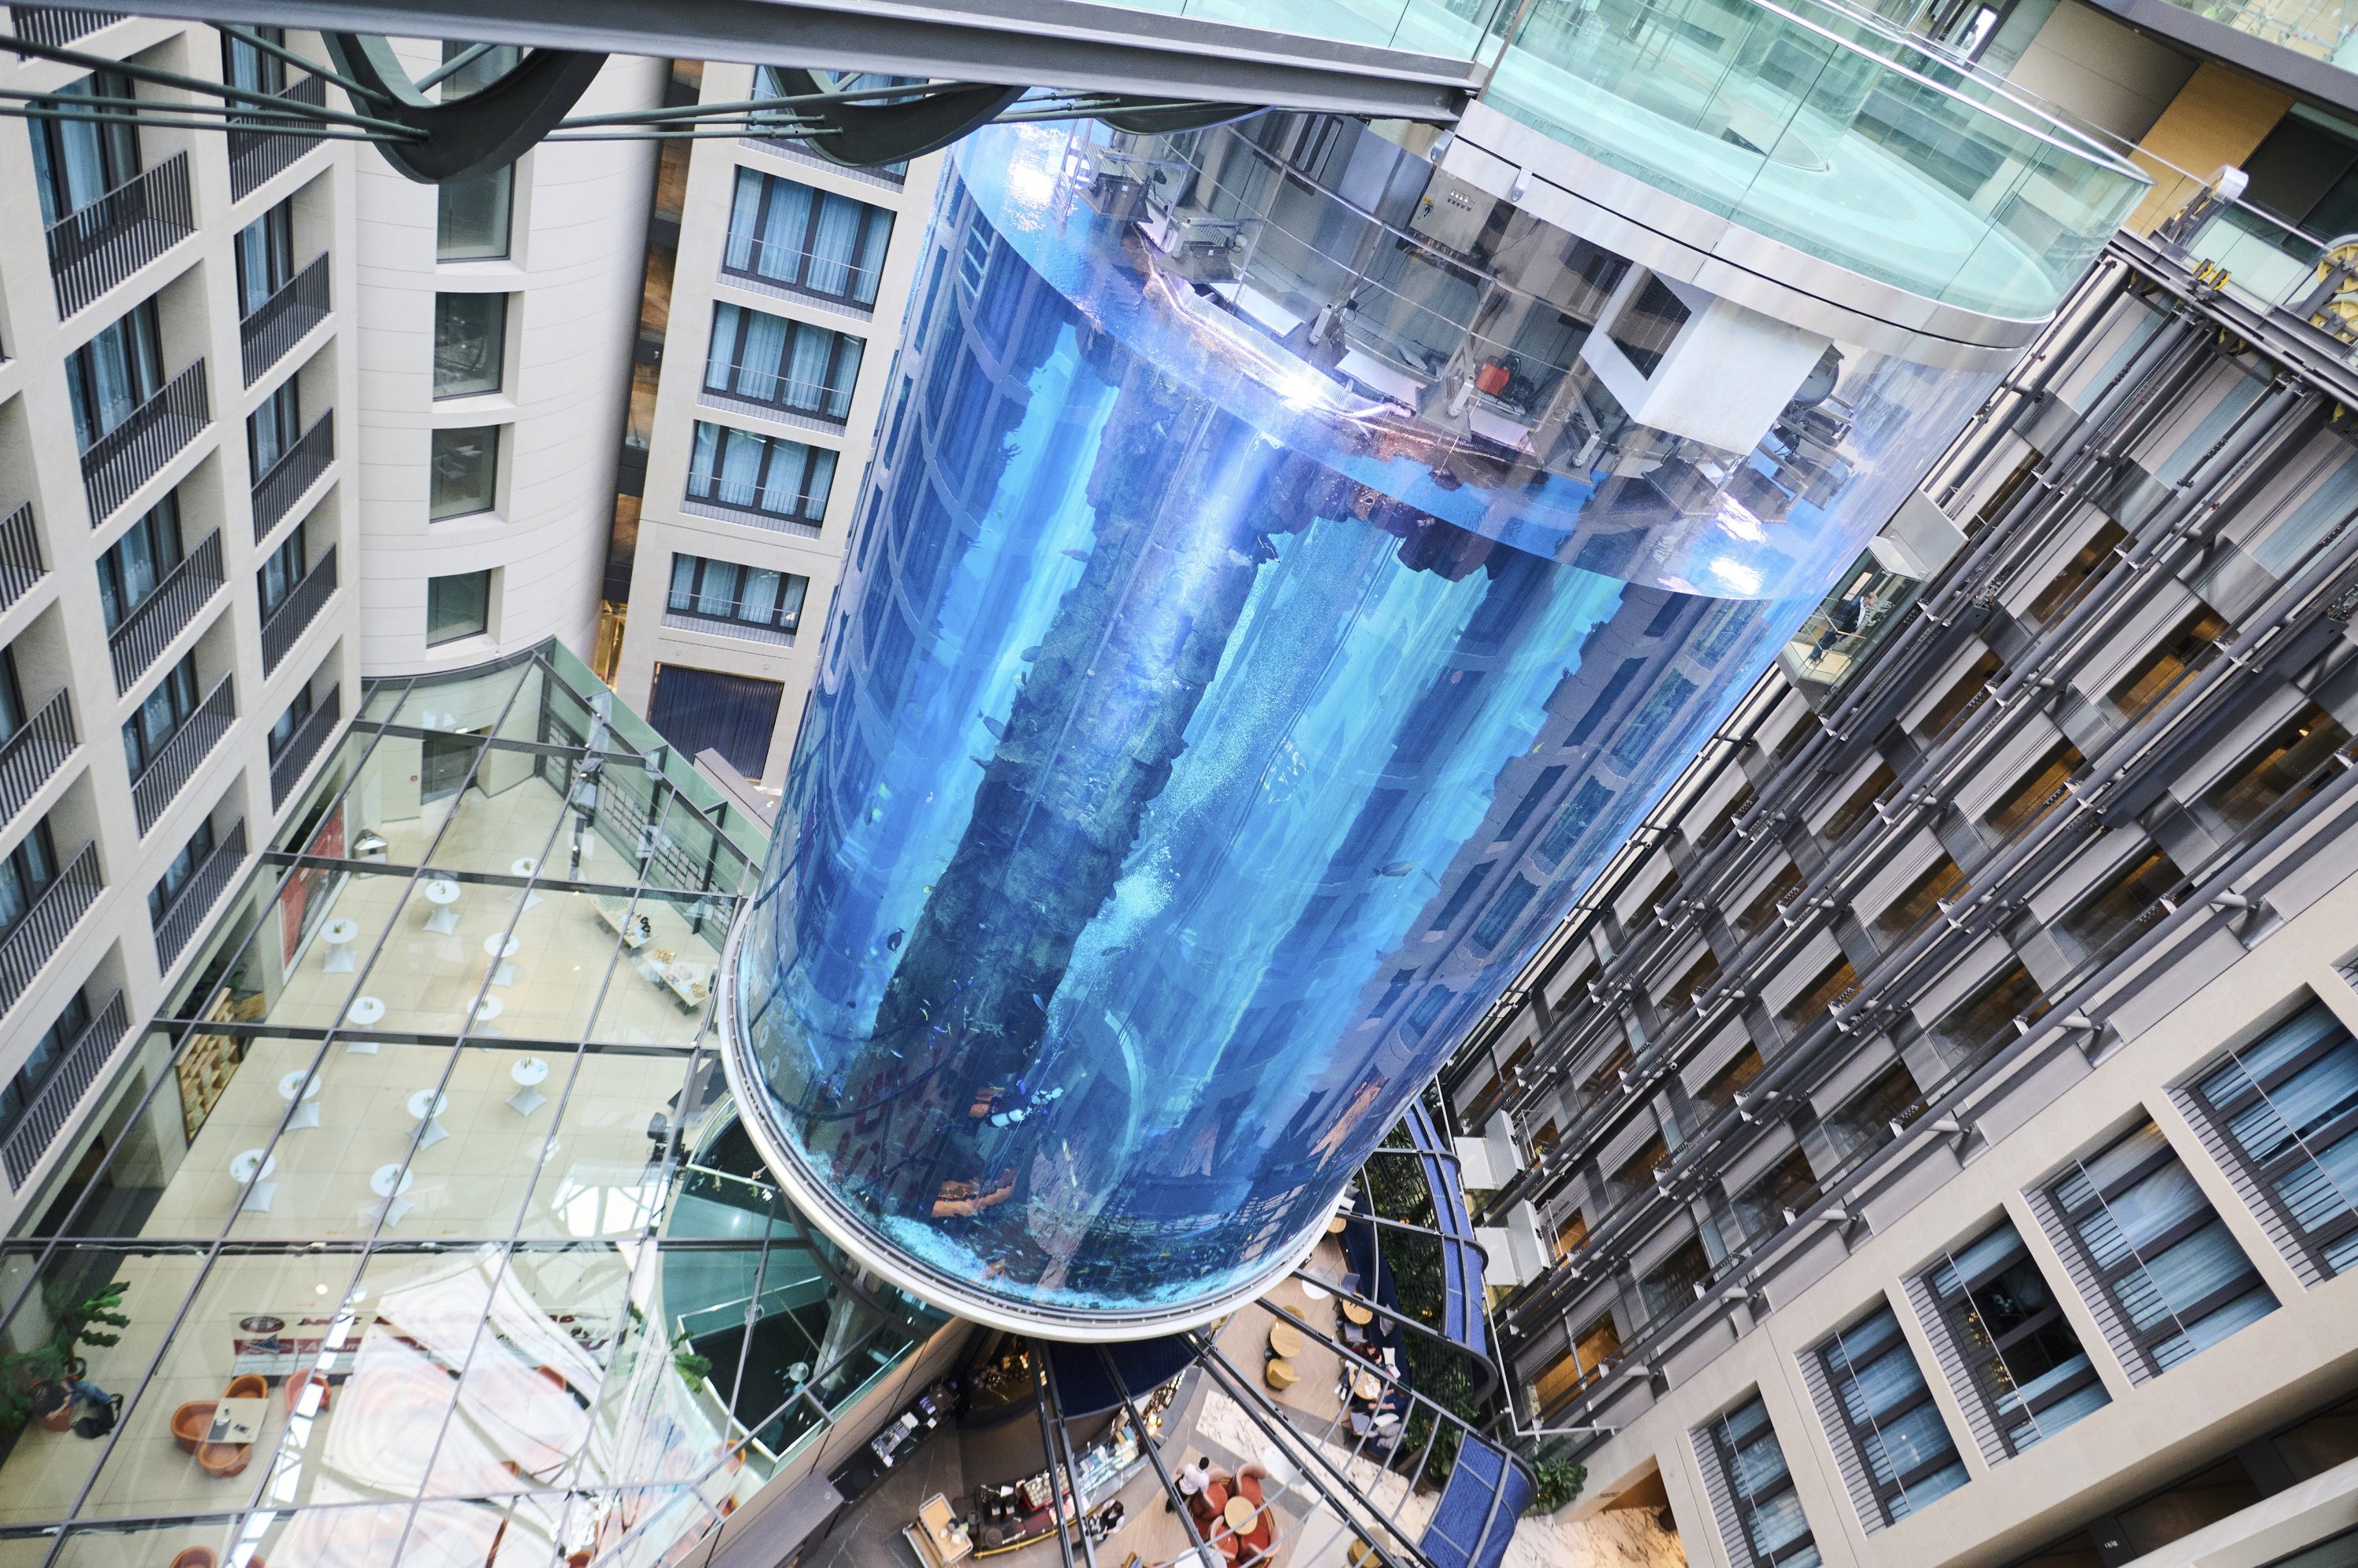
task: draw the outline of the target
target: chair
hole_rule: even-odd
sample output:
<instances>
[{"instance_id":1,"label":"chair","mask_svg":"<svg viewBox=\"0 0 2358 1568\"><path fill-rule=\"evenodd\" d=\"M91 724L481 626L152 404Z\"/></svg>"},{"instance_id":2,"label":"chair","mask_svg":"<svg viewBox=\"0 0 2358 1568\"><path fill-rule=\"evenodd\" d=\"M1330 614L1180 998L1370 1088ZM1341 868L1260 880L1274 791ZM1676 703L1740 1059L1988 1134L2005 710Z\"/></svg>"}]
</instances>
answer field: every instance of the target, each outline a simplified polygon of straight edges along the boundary
<instances>
[{"instance_id":1,"label":"chair","mask_svg":"<svg viewBox=\"0 0 2358 1568\"><path fill-rule=\"evenodd\" d=\"M232 1379L222 1397L226 1399L255 1399L267 1397L267 1379L260 1374L249 1373L237 1375Z\"/></svg>"},{"instance_id":2,"label":"chair","mask_svg":"<svg viewBox=\"0 0 2358 1568\"><path fill-rule=\"evenodd\" d=\"M215 1479L223 1479L233 1477L242 1473L250 1461L253 1445L249 1444L204 1443L196 1450L196 1460L200 1467Z\"/></svg>"},{"instance_id":3,"label":"chair","mask_svg":"<svg viewBox=\"0 0 2358 1568\"><path fill-rule=\"evenodd\" d=\"M315 1382L319 1389L317 1414L328 1411L332 1395L331 1386L312 1367L298 1371L287 1380L284 1390L287 1408L290 1413L297 1411L303 1390Z\"/></svg>"},{"instance_id":4,"label":"chair","mask_svg":"<svg viewBox=\"0 0 2358 1568\"><path fill-rule=\"evenodd\" d=\"M187 1401L177 1408L170 1420L171 1433L181 1448L191 1454L196 1453L211 1423L217 1408L217 1400Z\"/></svg>"}]
</instances>

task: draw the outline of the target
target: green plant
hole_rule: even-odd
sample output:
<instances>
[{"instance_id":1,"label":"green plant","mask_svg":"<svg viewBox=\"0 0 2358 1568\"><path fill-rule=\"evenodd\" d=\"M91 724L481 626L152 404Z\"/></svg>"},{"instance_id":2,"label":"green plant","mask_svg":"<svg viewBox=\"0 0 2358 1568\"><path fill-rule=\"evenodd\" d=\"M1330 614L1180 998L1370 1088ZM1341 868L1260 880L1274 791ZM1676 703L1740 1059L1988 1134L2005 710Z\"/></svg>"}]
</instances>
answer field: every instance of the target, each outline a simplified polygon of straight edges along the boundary
<instances>
[{"instance_id":1,"label":"green plant","mask_svg":"<svg viewBox=\"0 0 2358 1568\"><path fill-rule=\"evenodd\" d=\"M108 1347L119 1343L120 1334L103 1332L92 1325L118 1330L129 1327L129 1319L119 1310L129 1285L118 1279L78 1303L68 1300L71 1288L45 1283L43 1296L53 1326L48 1338L23 1351L0 1357L0 1431L16 1432L33 1415L32 1391L43 1384L66 1380L78 1373L77 1346Z\"/></svg>"},{"instance_id":2,"label":"green plant","mask_svg":"<svg viewBox=\"0 0 2358 1568\"><path fill-rule=\"evenodd\" d=\"M1584 1487L1586 1475L1585 1466L1563 1457L1543 1457L1529 1462L1535 1484L1532 1497L1525 1510L1526 1514L1550 1514L1577 1498Z\"/></svg>"},{"instance_id":3,"label":"green plant","mask_svg":"<svg viewBox=\"0 0 2358 1568\"><path fill-rule=\"evenodd\" d=\"M673 1341L673 1364L692 1391L700 1390L711 1370L712 1364L710 1358L695 1351L688 1335L683 1329Z\"/></svg>"}]
</instances>

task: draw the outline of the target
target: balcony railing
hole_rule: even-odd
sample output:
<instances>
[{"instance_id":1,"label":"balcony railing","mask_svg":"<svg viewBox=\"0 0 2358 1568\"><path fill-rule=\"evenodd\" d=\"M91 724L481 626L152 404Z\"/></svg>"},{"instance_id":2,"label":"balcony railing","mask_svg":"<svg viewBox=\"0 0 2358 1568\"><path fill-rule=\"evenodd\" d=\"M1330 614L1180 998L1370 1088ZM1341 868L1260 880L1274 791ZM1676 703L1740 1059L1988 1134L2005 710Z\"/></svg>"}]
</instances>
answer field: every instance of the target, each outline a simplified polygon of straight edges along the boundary
<instances>
[{"instance_id":1,"label":"balcony railing","mask_svg":"<svg viewBox=\"0 0 2358 1568\"><path fill-rule=\"evenodd\" d=\"M62 689L0 746L0 826L11 821L70 757L77 742L67 692Z\"/></svg>"},{"instance_id":2,"label":"balcony railing","mask_svg":"<svg viewBox=\"0 0 2358 1568\"><path fill-rule=\"evenodd\" d=\"M249 386L287 353L323 319L330 308L329 259L323 252L241 321L240 328L243 384Z\"/></svg>"},{"instance_id":3,"label":"balcony railing","mask_svg":"<svg viewBox=\"0 0 2358 1568\"><path fill-rule=\"evenodd\" d=\"M36 584L45 571L34 522L32 503L28 501L0 521L0 610L5 610Z\"/></svg>"},{"instance_id":4,"label":"balcony railing","mask_svg":"<svg viewBox=\"0 0 2358 1568\"><path fill-rule=\"evenodd\" d=\"M98 526L195 439L211 421L204 361L196 360L81 454L81 466L92 525Z\"/></svg>"},{"instance_id":5,"label":"balcony railing","mask_svg":"<svg viewBox=\"0 0 2358 1568\"><path fill-rule=\"evenodd\" d=\"M20 1191L43 1155L56 1139L128 1031L128 1016L123 995L118 991L77 1037L0 1146L11 1189Z\"/></svg>"},{"instance_id":6,"label":"balcony railing","mask_svg":"<svg viewBox=\"0 0 2358 1568\"><path fill-rule=\"evenodd\" d=\"M88 9L13 5L6 11L14 35L27 41L56 48L64 48L114 22L124 19L124 14Z\"/></svg>"},{"instance_id":7,"label":"balcony railing","mask_svg":"<svg viewBox=\"0 0 2358 1568\"><path fill-rule=\"evenodd\" d=\"M126 695L162 653L225 584L218 529L182 559L135 610L109 635L110 650L118 695Z\"/></svg>"},{"instance_id":8,"label":"balcony railing","mask_svg":"<svg viewBox=\"0 0 2358 1568\"><path fill-rule=\"evenodd\" d=\"M242 819L219 841L153 925L160 973L167 974L241 868L245 855L245 825Z\"/></svg>"},{"instance_id":9,"label":"balcony railing","mask_svg":"<svg viewBox=\"0 0 2358 1568\"><path fill-rule=\"evenodd\" d=\"M234 115L226 135L233 200L241 200L321 143L318 136L260 130L236 124ZM317 108L325 105L325 79L310 74L276 95L290 103Z\"/></svg>"},{"instance_id":10,"label":"balcony railing","mask_svg":"<svg viewBox=\"0 0 2358 1568\"><path fill-rule=\"evenodd\" d=\"M178 153L61 219L46 232L56 308L61 319L73 315L195 231L187 154Z\"/></svg>"},{"instance_id":11,"label":"balcony railing","mask_svg":"<svg viewBox=\"0 0 2358 1568\"><path fill-rule=\"evenodd\" d=\"M341 717L340 688L331 691L300 724L270 766L274 811L285 803L330 735L335 730Z\"/></svg>"},{"instance_id":12,"label":"balcony railing","mask_svg":"<svg viewBox=\"0 0 2358 1568\"><path fill-rule=\"evenodd\" d=\"M255 542L265 539L318 480L335 458L332 409L325 412L254 483L251 494Z\"/></svg>"},{"instance_id":13,"label":"balcony railing","mask_svg":"<svg viewBox=\"0 0 2358 1568\"><path fill-rule=\"evenodd\" d=\"M227 733L236 719L232 677L225 675L189 719L152 758L132 785L138 830L144 837Z\"/></svg>"},{"instance_id":14,"label":"balcony railing","mask_svg":"<svg viewBox=\"0 0 2358 1568\"><path fill-rule=\"evenodd\" d=\"M338 587L336 551L332 545L263 621L262 638L265 674L272 673L306 629L315 621Z\"/></svg>"},{"instance_id":15,"label":"balcony railing","mask_svg":"<svg viewBox=\"0 0 2358 1568\"><path fill-rule=\"evenodd\" d=\"M103 890L95 841L86 844L59 877L53 881L0 940L0 1016L4 1016L53 957Z\"/></svg>"}]
</instances>

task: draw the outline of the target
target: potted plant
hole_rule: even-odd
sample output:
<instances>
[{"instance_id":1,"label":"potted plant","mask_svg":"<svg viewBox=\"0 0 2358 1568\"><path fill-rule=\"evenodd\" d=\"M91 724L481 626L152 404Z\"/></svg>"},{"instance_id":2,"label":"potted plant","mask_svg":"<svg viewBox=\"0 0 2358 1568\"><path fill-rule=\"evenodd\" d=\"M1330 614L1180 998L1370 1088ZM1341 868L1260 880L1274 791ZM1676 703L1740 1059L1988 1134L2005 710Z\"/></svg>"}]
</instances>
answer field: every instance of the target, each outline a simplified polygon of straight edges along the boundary
<instances>
[{"instance_id":1,"label":"potted plant","mask_svg":"<svg viewBox=\"0 0 2358 1568\"><path fill-rule=\"evenodd\" d=\"M107 1347L118 1343L120 1334L104 1331L126 1328L130 1321L119 1309L129 1284L120 1279L79 1303L66 1301L64 1292L44 1287L52 1326L49 1338L26 1350L0 1357L0 1433L13 1433L33 1420L52 1430L67 1430L71 1421L70 1383L83 1375L87 1367L76 1352L78 1346Z\"/></svg>"}]
</instances>

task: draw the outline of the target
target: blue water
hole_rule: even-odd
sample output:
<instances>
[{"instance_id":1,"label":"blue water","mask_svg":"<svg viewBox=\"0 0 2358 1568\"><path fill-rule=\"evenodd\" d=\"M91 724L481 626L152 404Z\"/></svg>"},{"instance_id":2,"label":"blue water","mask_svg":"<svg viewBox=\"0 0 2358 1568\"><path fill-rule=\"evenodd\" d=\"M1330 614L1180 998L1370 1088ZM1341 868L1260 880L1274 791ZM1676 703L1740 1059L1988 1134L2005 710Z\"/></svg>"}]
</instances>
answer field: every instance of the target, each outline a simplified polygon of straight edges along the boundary
<instances>
[{"instance_id":1,"label":"blue water","mask_svg":"<svg viewBox=\"0 0 2358 1568\"><path fill-rule=\"evenodd\" d=\"M940 1283L1073 1313L1169 1311L1250 1280L1320 1228L1353 1170L1902 494L1980 386L1856 351L1844 375L1846 481L1769 526L1733 503L1665 520L1611 510L1602 480L1450 474L1331 384L1231 317L1141 273L1118 228L1054 199L1060 134L1000 129L967 142L936 217L906 345L739 980L753 1053L794 1152L851 1217Z\"/></svg>"}]
</instances>

